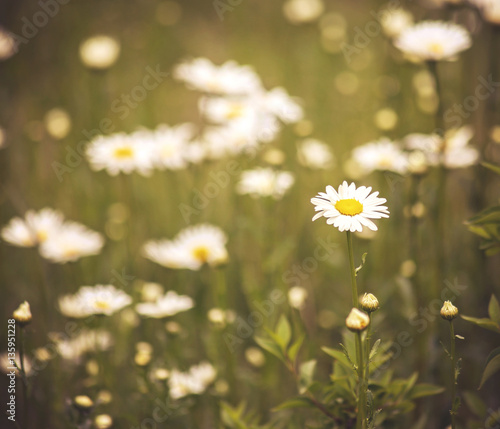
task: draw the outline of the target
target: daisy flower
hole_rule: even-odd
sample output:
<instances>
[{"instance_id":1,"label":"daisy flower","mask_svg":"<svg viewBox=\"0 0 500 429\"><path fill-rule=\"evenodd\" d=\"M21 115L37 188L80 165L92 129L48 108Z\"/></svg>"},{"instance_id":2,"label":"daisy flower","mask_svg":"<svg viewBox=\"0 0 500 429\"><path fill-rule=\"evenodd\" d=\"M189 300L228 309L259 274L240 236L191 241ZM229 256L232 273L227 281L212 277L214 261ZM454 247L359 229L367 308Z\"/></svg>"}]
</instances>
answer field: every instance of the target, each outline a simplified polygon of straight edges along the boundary
<instances>
[{"instance_id":1,"label":"daisy flower","mask_svg":"<svg viewBox=\"0 0 500 429\"><path fill-rule=\"evenodd\" d=\"M88 352L103 351L108 350L113 343L111 334L107 331L103 330L92 330L82 329L76 337L61 339L56 337L54 338L57 351L62 358L71 361L79 362L81 357Z\"/></svg>"},{"instance_id":2,"label":"daisy flower","mask_svg":"<svg viewBox=\"0 0 500 429\"><path fill-rule=\"evenodd\" d=\"M396 47L406 54L417 59L425 61L429 61L450 60L458 54L471 46L472 42L469 33L464 27L450 22L438 21L423 21L402 31L399 36L395 39L394 43Z\"/></svg>"},{"instance_id":3,"label":"daisy flower","mask_svg":"<svg viewBox=\"0 0 500 429\"><path fill-rule=\"evenodd\" d=\"M116 288L112 285L98 285L94 286L82 286L76 294L64 296L58 299L59 309L64 316L72 318L84 318L93 315L104 315L109 316L127 306L132 302L132 298L124 292Z\"/></svg>"},{"instance_id":4,"label":"daisy flower","mask_svg":"<svg viewBox=\"0 0 500 429\"><path fill-rule=\"evenodd\" d=\"M228 258L226 247L227 237L223 231L219 228L208 224L200 224L202 225L192 226L187 228L178 233L176 237L172 240L151 241L146 243L143 248L143 253L145 257L155 262L168 268L198 270L205 264L212 266L216 266L225 263Z\"/></svg>"},{"instance_id":5,"label":"daisy flower","mask_svg":"<svg viewBox=\"0 0 500 429\"><path fill-rule=\"evenodd\" d=\"M369 219L389 218L389 212L387 207L382 205L387 201L383 198L378 198L378 192L370 193L373 188L362 186L357 189L354 183L349 184L345 181L339 187L337 192L332 186L326 186L326 193L321 192L315 197L310 200L315 205L315 209L318 213L313 217L313 221L323 216L327 219L327 224L335 226L341 231L361 232L364 225L373 231L377 231L377 226Z\"/></svg>"},{"instance_id":6,"label":"daisy flower","mask_svg":"<svg viewBox=\"0 0 500 429\"><path fill-rule=\"evenodd\" d=\"M45 208L37 212L32 210L28 210L23 219L19 217L14 218L2 229L1 234L3 239L11 244L21 247L32 247L45 241L58 232L63 223L64 219L63 215L58 211L49 208Z\"/></svg>"},{"instance_id":7,"label":"daisy flower","mask_svg":"<svg viewBox=\"0 0 500 429\"><path fill-rule=\"evenodd\" d=\"M281 172L275 171L269 168L256 168L258 169L244 171L238 184L237 185L237 192L240 194L248 194L255 198L262 197L272 197L277 200L282 198L294 183L295 180L293 174L289 172Z\"/></svg>"},{"instance_id":8,"label":"daisy flower","mask_svg":"<svg viewBox=\"0 0 500 429\"><path fill-rule=\"evenodd\" d=\"M166 295L160 297L154 302L141 303L136 305L136 312L143 316L155 318L162 318L174 315L180 312L186 311L194 307L194 301L188 296L184 295L179 295L173 291L168 291Z\"/></svg>"},{"instance_id":9,"label":"daisy flower","mask_svg":"<svg viewBox=\"0 0 500 429\"><path fill-rule=\"evenodd\" d=\"M297 155L299 163L306 167L314 169L327 169L332 167L335 160L330 148L327 144L315 139L310 138L302 141L297 147Z\"/></svg>"},{"instance_id":10,"label":"daisy flower","mask_svg":"<svg viewBox=\"0 0 500 429\"><path fill-rule=\"evenodd\" d=\"M233 61L229 61L219 66L215 65L209 60L205 58L197 58L182 63L176 66L173 71L173 77L178 80L185 82L188 88L208 93L232 95L251 94L262 89L260 78L250 66L242 66Z\"/></svg>"},{"instance_id":11,"label":"daisy flower","mask_svg":"<svg viewBox=\"0 0 500 429\"><path fill-rule=\"evenodd\" d=\"M178 399L191 394L202 394L210 384L215 380L216 372L213 366L207 362L203 362L198 365L191 367L188 372L181 372L177 370L173 370L170 375L168 382L169 389L169 393L172 399Z\"/></svg>"},{"instance_id":12,"label":"daisy flower","mask_svg":"<svg viewBox=\"0 0 500 429\"><path fill-rule=\"evenodd\" d=\"M368 174L374 171L391 171L399 174L403 174L406 172L408 163L407 156L401 149L398 144L395 143L386 138L383 138L375 142L371 142L353 149L352 156L353 160Z\"/></svg>"},{"instance_id":13,"label":"daisy flower","mask_svg":"<svg viewBox=\"0 0 500 429\"><path fill-rule=\"evenodd\" d=\"M105 243L102 235L89 229L83 225L76 222L65 222L56 233L49 235L47 239L42 242L39 249L41 256L53 262L65 264L64 263L77 260L83 257L98 254Z\"/></svg>"},{"instance_id":14,"label":"daisy flower","mask_svg":"<svg viewBox=\"0 0 500 429\"><path fill-rule=\"evenodd\" d=\"M140 132L134 136L130 136L123 133L119 133L108 136L99 136L89 143L86 149L86 155L92 169L96 171L105 170L109 175L116 176L121 172L125 174L129 174L135 171L144 176L149 176L153 169L154 165L153 147L150 139L141 138Z\"/></svg>"},{"instance_id":15,"label":"daisy flower","mask_svg":"<svg viewBox=\"0 0 500 429\"><path fill-rule=\"evenodd\" d=\"M261 102L261 106L285 123L296 123L304 118L304 113L298 99L290 96L284 88L280 87L276 87L263 95Z\"/></svg>"}]
</instances>

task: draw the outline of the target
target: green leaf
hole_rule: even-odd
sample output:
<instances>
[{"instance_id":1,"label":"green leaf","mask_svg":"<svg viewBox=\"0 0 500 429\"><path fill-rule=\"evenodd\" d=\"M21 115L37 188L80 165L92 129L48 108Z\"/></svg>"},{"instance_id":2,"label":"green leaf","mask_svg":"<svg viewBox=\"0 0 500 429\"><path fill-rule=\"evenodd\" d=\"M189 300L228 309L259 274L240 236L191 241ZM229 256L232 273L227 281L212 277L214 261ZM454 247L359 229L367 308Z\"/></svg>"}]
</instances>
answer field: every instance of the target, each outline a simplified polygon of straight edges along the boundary
<instances>
[{"instance_id":1,"label":"green leaf","mask_svg":"<svg viewBox=\"0 0 500 429\"><path fill-rule=\"evenodd\" d=\"M330 356L349 369L352 369L352 362L346 356L345 352L339 350L326 347L323 347L320 349Z\"/></svg>"},{"instance_id":2,"label":"green leaf","mask_svg":"<svg viewBox=\"0 0 500 429\"><path fill-rule=\"evenodd\" d=\"M484 224L500 222L500 207L499 205L493 206L486 209L469 219L465 224L472 225L482 225Z\"/></svg>"},{"instance_id":3,"label":"green leaf","mask_svg":"<svg viewBox=\"0 0 500 429\"><path fill-rule=\"evenodd\" d=\"M357 277L357 274L363 267L366 261L367 253L364 253L362 256L362 261L360 265L355 269L355 273Z\"/></svg>"},{"instance_id":4,"label":"green leaf","mask_svg":"<svg viewBox=\"0 0 500 429\"><path fill-rule=\"evenodd\" d=\"M298 408L307 408L314 407L314 405L312 401L308 398L303 397L299 397L297 398L293 398L282 403L276 407L271 410L274 412L287 409Z\"/></svg>"},{"instance_id":5,"label":"green leaf","mask_svg":"<svg viewBox=\"0 0 500 429\"><path fill-rule=\"evenodd\" d=\"M500 306L498 301L494 294L493 296L492 294L489 304L488 309L488 313L490 317L495 323L500 324Z\"/></svg>"},{"instance_id":6,"label":"green leaf","mask_svg":"<svg viewBox=\"0 0 500 429\"><path fill-rule=\"evenodd\" d=\"M285 358L278 344L277 344L273 341L266 338L258 337L254 338L257 344L278 358L282 361L285 362Z\"/></svg>"},{"instance_id":7,"label":"green leaf","mask_svg":"<svg viewBox=\"0 0 500 429\"><path fill-rule=\"evenodd\" d=\"M481 165L500 175L500 166L498 166L494 164L486 162L481 162Z\"/></svg>"},{"instance_id":8,"label":"green leaf","mask_svg":"<svg viewBox=\"0 0 500 429\"><path fill-rule=\"evenodd\" d=\"M488 318L477 318L461 315L463 319L483 328L499 333L500 333L500 325Z\"/></svg>"},{"instance_id":9,"label":"green leaf","mask_svg":"<svg viewBox=\"0 0 500 429\"><path fill-rule=\"evenodd\" d=\"M468 227L469 231L481 237L486 239L490 239L491 237L490 233L484 227L475 225L469 225Z\"/></svg>"},{"instance_id":10,"label":"green leaf","mask_svg":"<svg viewBox=\"0 0 500 429\"><path fill-rule=\"evenodd\" d=\"M314 371L316 366L317 360L310 360L300 365L299 372L300 377L299 380L299 393L304 394L309 388L312 383L313 379Z\"/></svg>"},{"instance_id":11,"label":"green leaf","mask_svg":"<svg viewBox=\"0 0 500 429\"><path fill-rule=\"evenodd\" d=\"M405 394L409 392L414 387L416 382L418 378L418 372L415 372L408 378L407 383L402 393Z\"/></svg>"},{"instance_id":12,"label":"green leaf","mask_svg":"<svg viewBox=\"0 0 500 429\"><path fill-rule=\"evenodd\" d=\"M493 256L499 253L500 253L500 245L495 245L495 247L490 248L485 251L486 256L491 257L489 256Z\"/></svg>"},{"instance_id":13,"label":"green leaf","mask_svg":"<svg viewBox=\"0 0 500 429\"><path fill-rule=\"evenodd\" d=\"M305 334L302 334L290 347L288 351L288 355L291 361L295 362L297 356L299 351L300 351L302 345L305 338Z\"/></svg>"},{"instance_id":14,"label":"green leaf","mask_svg":"<svg viewBox=\"0 0 500 429\"><path fill-rule=\"evenodd\" d=\"M487 409L486 405L476 393L469 391L462 391L462 395L466 404L470 411L472 411L477 417L482 418L486 415Z\"/></svg>"},{"instance_id":15,"label":"green leaf","mask_svg":"<svg viewBox=\"0 0 500 429\"><path fill-rule=\"evenodd\" d=\"M290 341L291 337L291 328L289 323L285 315L281 315L276 328L276 334L279 340L279 344L282 348L283 351L285 351Z\"/></svg>"},{"instance_id":16,"label":"green leaf","mask_svg":"<svg viewBox=\"0 0 500 429\"><path fill-rule=\"evenodd\" d=\"M369 354L369 361L371 362L372 360L375 356L379 348L381 341L380 339L377 339L373 345L371 350Z\"/></svg>"},{"instance_id":17,"label":"green leaf","mask_svg":"<svg viewBox=\"0 0 500 429\"><path fill-rule=\"evenodd\" d=\"M414 399L429 396L436 395L441 393L445 391L446 388L426 383L420 383L415 385L412 389L410 393L410 398Z\"/></svg>"},{"instance_id":18,"label":"green leaf","mask_svg":"<svg viewBox=\"0 0 500 429\"><path fill-rule=\"evenodd\" d=\"M485 382L500 369L500 347L493 350L488 357L478 390L482 387Z\"/></svg>"}]
</instances>

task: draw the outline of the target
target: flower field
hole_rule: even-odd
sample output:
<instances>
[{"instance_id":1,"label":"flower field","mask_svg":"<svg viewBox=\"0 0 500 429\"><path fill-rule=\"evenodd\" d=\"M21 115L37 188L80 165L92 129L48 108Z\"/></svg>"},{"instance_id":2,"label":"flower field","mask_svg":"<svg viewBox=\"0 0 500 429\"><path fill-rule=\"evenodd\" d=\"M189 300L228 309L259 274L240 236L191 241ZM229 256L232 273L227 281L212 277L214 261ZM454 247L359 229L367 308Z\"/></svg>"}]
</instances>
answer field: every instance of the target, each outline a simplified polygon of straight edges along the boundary
<instances>
[{"instance_id":1,"label":"flower field","mask_svg":"<svg viewBox=\"0 0 500 429\"><path fill-rule=\"evenodd\" d=\"M333 2L329 0L88 0L14 1L0 5L0 254L4 328L0 336L2 428L238 429L351 428L500 429L500 0L446 0Z\"/></svg>"}]
</instances>

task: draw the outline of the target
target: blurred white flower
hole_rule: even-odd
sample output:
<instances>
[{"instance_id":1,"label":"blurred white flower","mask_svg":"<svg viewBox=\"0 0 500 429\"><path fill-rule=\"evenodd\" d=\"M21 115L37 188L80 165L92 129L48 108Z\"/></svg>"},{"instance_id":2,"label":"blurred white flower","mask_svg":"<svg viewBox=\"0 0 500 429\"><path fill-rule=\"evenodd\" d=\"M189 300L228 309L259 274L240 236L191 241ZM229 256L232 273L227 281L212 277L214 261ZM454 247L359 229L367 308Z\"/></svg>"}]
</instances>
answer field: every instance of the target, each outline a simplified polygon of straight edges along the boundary
<instances>
[{"instance_id":1,"label":"blurred white flower","mask_svg":"<svg viewBox=\"0 0 500 429\"><path fill-rule=\"evenodd\" d=\"M315 197L311 199L311 203L315 206L316 215L312 218L313 221L321 217L327 218L327 224L335 226L341 231L361 232L364 225L375 232L378 228L370 219L389 218L389 212L387 207L382 205L387 201L383 198L378 198L379 191L370 194L372 188L363 186L357 188L354 183L349 184L345 181L339 186L338 191L329 185L326 188L326 193L321 192Z\"/></svg>"},{"instance_id":2,"label":"blurred white flower","mask_svg":"<svg viewBox=\"0 0 500 429\"><path fill-rule=\"evenodd\" d=\"M158 298L155 302L140 303L135 306L137 313L143 316L155 318L162 318L174 315L180 312L186 311L194 307L194 301L188 296L184 295L179 295L173 291L168 291L165 295Z\"/></svg>"},{"instance_id":3,"label":"blurred white flower","mask_svg":"<svg viewBox=\"0 0 500 429\"><path fill-rule=\"evenodd\" d=\"M389 9L385 10L383 14L380 22L382 26L383 31L388 37L393 38L399 36L403 30L413 25L414 21L413 16L410 12L406 10L401 8L395 9Z\"/></svg>"},{"instance_id":4,"label":"blurred white flower","mask_svg":"<svg viewBox=\"0 0 500 429\"><path fill-rule=\"evenodd\" d=\"M290 96L284 88L277 87L265 93L261 102L264 108L273 114L278 118L285 123L294 123L298 122L304 118L304 113L302 108L297 99Z\"/></svg>"},{"instance_id":5,"label":"blurred white flower","mask_svg":"<svg viewBox=\"0 0 500 429\"><path fill-rule=\"evenodd\" d=\"M122 172L125 174L129 174L135 171L144 176L149 176L152 172L155 160L154 153L154 148L150 138L140 138L145 135L138 131L135 135L128 135L121 133L105 136L98 136L88 144L86 151L86 155L92 169L96 171L105 169L109 175L115 176Z\"/></svg>"},{"instance_id":6,"label":"blurred white flower","mask_svg":"<svg viewBox=\"0 0 500 429\"><path fill-rule=\"evenodd\" d=\"M29 228L24 219L17 217L15 217L10 220L8 224L2 228L1 232L1 236L3 240L13 245L21 247L32 247L36 245L37 241L36 236L33 231Z\"/></svg>"},{"instance_id":7,"label":"blurred white flower","mask_svg":"<svg viewBox=\"0 0 500 429\"><path fill-rule=\"evenodd\" d=\"M169 392L172 399L178 399L191 394L202 394L210 384L215 380L216 372L212 365L207 362L203 362L198 365L191 367L188 372L181 372L177 370L172 371L168 380Z\"/></svg>"},{"instance_id":8,"label":"blurred white flower","mask_svg":"<svg viewBox=\"0 0 500 429\"><path fill-rule=\"evenodd\" d=\"M298 286L293 286L288 292L288 299L290 306L297 309L301 309L303 307L308 296L308 293L306 289L302 287Z\"/></svg>"},{"instance_id":9,"label":"blurred white flower","mask_svg":"<svg viewBox=\"0 0 500 429\"><path fill-rule=\"evenodd\" d=\"M163 286L157 283L151 282L145 282L141 288L141 300L148 302L154 302L158 299L164 295Z\"/></svg>"},{"instance_id":10,"label":"blurred white flower","mask_svg":"<svg viewBox=\"0 0 500 429\"><path fill-rule=\"evenodd\" d=\"M352 159L368 174L374 171L390 171L402 174L406 173L408 161L406 153L402 151L399 145L386 138L381 138L380 140L357 147L352 151Z\"/></svg>"},{"instance_id":11,"label":"blurred white flower","mask_svg":"<svg viewBox=\"0 0 500 429\"><path fill-rule=\"evenodd\" d=\"M17 46L16 41L9 32L4 29L5 28L0 27L0 61L5 60L13 56L17 51Z\"/></svg>"},{"instance_id":12,"label":"blurred white flower","mask_svg":"<svg viewBox=\"0 0 500 429\"><path fill-rule=\"evenodd\" d=\"M60 311L64 315L71 318L82 318L94 315L104 315L109 316L127 306L132 302L132 298L124 292L116 288L112 285L97 285L93 286L82 286L76 294L60 297L58 301Z\"/></svg>"},{"instance_id":13,"label":"blurred white flower","mask_svg":"<svg viewBox=\"0 0 500 429\"><path fill-rule=\"evenodd\" d=\"M469 143L473 136L473 129L469 126L464 126L460 128L448 130L445 134L444 139L440 136L436 134L429 135L423 134L410 134L403 139L405 147L409 150L416 151L423 153L429 166L437 166L442 162L445 167L451 169L468 167L477 163L479 158L479 153L477 149Z\"/></svg>"},{"instance_id":14,"label":"blurred white flower","mask_svg":"<svg viewBox=\"0 0 500 429\"><path fill-rule=\"evenodd\" d=\"M104 244L104 240L102 235L89 229L85 226L76 222L65 222L56 233L50 234L46 240L42 242L39 249L41 256L53 262L65 264L64 263L77 260L85 256L95 255L99 253Z\"/></svg>"},{"instance_id":15,"label":"blurred white flower","mask_svg":"<svg viewBox=\"0 0 500 429\"><path fill-rule=\"evenodd\" d=\"M287 0L283 5L283 13L287 20L294 24L298 24L311 22L319 18L324 11L325 8L323 0Z\"/></svg>"},{"instance_id":16,"label":"blurred white flower","mask_svg":"<svg viewBox=\"0 0 500 429\"><path fill-rule=\"evenodd\" d=\"M237 192L240 194L248 194L255 198L262 197L272 197L277 200L282 198L294 183L295 179L292 173L283 171L275 171L269 168L256 168L258 169L244 171L237 186Z\"/></svg>"},{"instance_id":17,"label":"blurred white flower","mask_svg":"<svg viewBox=\"0 0 500 429\"><path fill-rule=\"evenodd\" d=\"M13 218L1 231L1 235L3 239L11 244L21 247L32 247L37 244L42 243L59 232L64 222L64 217L60 212L49 208L45 208L37 212L29 209L26 213L24 219L17 217Z\"/></svg>"},{"instance_id":18,"label":"blurred white flower","mask_svg":"<svg viewBox=\"0 0 500 429\"><path fill-rule=\"evenodd\" d=\"M497 0L470 0L480 11L482 15L485 20L492 23L496 25L500 25L500 2Z\"/></svg>"},{"instance_id":19,"label":"blurred white flower","mask_svg":"<svg viewBox=\"0 0 500 429\"><path fill-rule=\"evenodd\" d=\"M87 353L91 352L108 350L113 343L111 334L107 331L102 329L96 330L92 330L82 329L76 337L72 338L59 339L55 336L55 342L57 351L61 356L64 359L76 362L79 362L81 357Z\"/></svg>"},{"instance_id":20,"label":"blurred white flower","mask_svg":"<svg viewBox=\"0 0 500 429\"><path fill-rule=\"evenodd\" d=\"M87 39L80 44L79 52L82 63L89 68L98 69L106 69L113 65L116 61L120 52L120 45L117 40L109 36L99 35Z\"/></svg>"},{"instance_id":21,"label":"blurred white flower","mask_svg":"<svg viewBox=\"0 0 500 429\"><path fill-rule=\"evenodd\" d=\"M315 139L310 138L304 140L297 145L297 151L298 161L304 166L314 169L330 169L334 164L335 159L330 148L327 144Z\"/></svg>"},{"instance_id":22,"label":"blurred white flower","mask_svg":"<svg viewBox=\"0 0 500 429\"><path fill-rule=\"evenodd\" d=\"M180 231L173 240L149 241L143 246L143 255L147 258L155 262L168 268L198 270L205 264L212 266L216 266L225 263L228 258L226 247L227 238L224 232L220 228L207 224L195 225Z\"/></svg>"},{"instance_id":23,"label":"blurred white flower","mask_svg":"<svg viewBox=\"0 0 500 429\"><path fill-rule=\"evenodd\" d=\"M205 58L197 58L182 63L176 66L173 71L173 77L186 83L189 88L207 93L237 95L253 93L262 89L260 78L250 66L241 66L234 61L229 61L219 66L215 65L209 60Z\"/></svg>"},{"instance_id":24,"label":"blurred white flower","mask_svg":"<svg viewBox=\"0 0 500 429\"><path fill-rule=\"evenodd\" d=\"M477 163L479 159L479 151L473 146L468 144L473 136L473 131L471 126L464 126L458 129L451 129L445 133L445 138L444 157L443 162L445 167L450 169L459 168L463 168L471 166Z\"/></svg>"},{"instance_id":25,"label":"blurred white flower","mask_svg":"<svg viewBox=\"0 0 500 429\"><path fill-rule=\"evenodd\" d=\"M405 29L401 33L394 41L395 46L406 54L419 60L428 61L451 60L459 53L469 48L472 44L471 38L467 30L463 27L452 22L436 21L423 21Z\"/></svg>"}]
</instances>

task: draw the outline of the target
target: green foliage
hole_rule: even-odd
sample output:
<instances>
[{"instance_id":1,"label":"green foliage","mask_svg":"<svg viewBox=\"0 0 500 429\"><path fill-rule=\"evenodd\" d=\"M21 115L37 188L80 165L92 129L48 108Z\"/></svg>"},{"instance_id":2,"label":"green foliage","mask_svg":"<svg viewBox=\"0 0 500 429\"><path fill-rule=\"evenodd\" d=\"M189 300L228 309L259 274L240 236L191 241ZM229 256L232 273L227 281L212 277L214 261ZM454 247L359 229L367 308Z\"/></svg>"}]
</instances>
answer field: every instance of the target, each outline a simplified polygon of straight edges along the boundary
<instances>
[{"instance_id":1,"label":"green foliage","mask_svg":"<svg viewBox=\"0 0 500 429\"><path fill-rule=\"evenodd\" d=\"M478 318L462 315L461 317L465 320L485 329L487 329L500 334L500 305L495 295L492 295L488 307L489 318ZM481 389L485 382L493 375L500 370L500 347L493 350L489 355L486 362L480 382L478 389Z\"/></svg>"},{"instance_id":2,"label":"green foliage","mask_svg":"<svg viewBox=\"0 0 500 429\"><path fill-rule=\"evenodd\" d=\"M466 223L470 231L484 239L480 246L480 249L484 250L487 256L492 256L500 252L500 205L498 205L487 208L478 214L469 219ZM489 163L482 163L482 165L500 175L500 167Z\"/></svg>"},{"instance_id":3,"label":"green foliage","mask_svg":"<svg viewBox=\"0 0 500 429\"><path fill-rule=\"evenodd\" d=\"M222 401L220 404L221 408L220 415L223 427L233 429L266 429L270 427L269 425L258 425L259 418L256 414L247 410L245 402L241 402L238 406L234 407L227 403Z\"/></svg>"}]
</instances>

